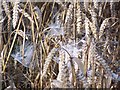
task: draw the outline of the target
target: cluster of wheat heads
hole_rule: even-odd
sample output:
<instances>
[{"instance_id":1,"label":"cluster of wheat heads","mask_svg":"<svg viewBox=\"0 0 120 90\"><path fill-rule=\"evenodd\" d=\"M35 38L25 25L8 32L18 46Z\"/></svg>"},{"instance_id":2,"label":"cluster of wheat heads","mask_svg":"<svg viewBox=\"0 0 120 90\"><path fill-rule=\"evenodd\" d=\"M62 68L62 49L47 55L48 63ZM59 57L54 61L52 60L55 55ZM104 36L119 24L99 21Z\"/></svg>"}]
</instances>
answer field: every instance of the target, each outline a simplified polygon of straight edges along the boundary
<instances>
[{"instance_id":1,"label":"cluster of wheat heads","mask_svg":"<svg viewBox=\"0 0 120 90\"><path fill-rule=\"evenodd\" d=\"M2 69L1 70L2 78L0 82L2 82L2 90L11 88L18 89L22 90L26 88L36 89L59 88L72 88L79 89L86 88L84 89L93 88L108 88L112 89L115 88L119 88L120 76L120 64L119 66L120 60L120 11L119 6L120 2L115 2L111 0L111 2L97 2L97 0L93 0L88 2L84 1L85 2L63 2L59 0L58 2L30 2L30 0L26 2L20 2L20 0L16 0L16 2L6 0L2 0L1 5L2 10L0 15L3 17L0 22L1 27L0 34L3 37L0 37L1 45L0 44L1 54L0 61Z\"/></svg>"}]
</instances>

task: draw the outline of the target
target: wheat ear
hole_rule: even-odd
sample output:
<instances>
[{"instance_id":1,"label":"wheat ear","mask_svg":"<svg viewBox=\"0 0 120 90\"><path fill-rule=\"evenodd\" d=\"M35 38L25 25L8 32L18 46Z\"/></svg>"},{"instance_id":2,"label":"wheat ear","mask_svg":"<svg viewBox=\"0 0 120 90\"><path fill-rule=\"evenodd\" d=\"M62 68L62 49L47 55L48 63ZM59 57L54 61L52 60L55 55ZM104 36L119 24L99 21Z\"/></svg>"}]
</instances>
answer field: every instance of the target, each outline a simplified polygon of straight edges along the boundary
<instances>
[{"instance_id":1,"label":"wheat ear","mask_svg":"<svg viewBox=\"0 0 120 90\"><path fill-rule=\"evenodd\" d=\"M81 8L82 8L80 4L81 3L77 3L76 18L77 18L76 21L77 19L76 24L77 22L76 27L78 28L76 28L78 33L81 34L82 34L81 31L82 33L81 27L82 29L82 12Z\"/></svg>"},{"instance_id":2,"label":"wheat ear","mask_svg":"<svg viewBox=\"0 0 120 90\"><path fill-rule=\"evenodd\" d=\"M113 22L115 22L115 20L119 19L118 18L110 17L111 18L107 18L104 20L103 21L100 27L99 36L99 38L100 40L103 35L104 33L104 30L111 27L112 25ZM110 22L110 21L114 21L112 22Z\"/></svg>"},{"instance_id":3,"label":"wheat ear","mask_svg":"<svg viewBox=\"0 0 120 90\"><path fill-rule=\"evenodd\" d=\"M45 58L45 63L43 69L42 77L46 77L46 74L51 61L52 61L52 57L53 58L55 54L58 49L57 48L53 48L49 54L48 55L46 59Z\"/></svg>"},{"instance_id":4,"label":"wheat ear","mask_svg":"<svg viewBox=\"0 0 120 90\"><path fill-rule=\"evenodd\" d=\"M2 4L6 14L7 15L9 19L11 19L10 12L8 4L6 0L3 0Z\"/></svg>"},{"instance_id":5,"label":"wheat ear","mask_svg":"<svg viewBox=\"0 0 120 90\"><path fill-rule=\"evenodd\" d=\"M14 30L18 21L18 8L19 4L18 6L19 2L18 0L14 3L13 2L14 7L13 5L13 16L12 14L13 18L12 22L13 24L13 26Z\"/></svg>"},{"instance_id":6,"label":"wheat ear","mask_svg":"<svg viewBox=\"0 0 120 90\"><path fill-rule=\"evenodd\" d=\"M71 87L71 85L69 79L69 73L68 68L65 62L63 61L61 62L60 60L60 62L59 65L60 63L59 68L59 73L57 77L57 80L61 81L63 85L63 87L67 88Z\"/></svg>"},{"instance_id":7,"label":"wheat ear","mask_svg":"<svg viewBox=\"0 0 120 90\"><path fill-rule=\"evenodd\" d=\"M98 52L95 44L92 45L94 45L93 50L94 48L94 53L95 61L96 59L98 63L99 62L102 66L107 74L109 74L112 78L112 71L106 62L107 61L103 59L103 58ZM93 39L92 42L93 43L94 43Z\"/></svg>"},{"instance_id":8,"label":"wheat ear","mask_svg":"<svg viewBox=\"0 0 120 90\"><path fill-rule=\"evenodd\" d=\"M83 87L86 88L90 87L89 86L89 84L86 78L80 69L78 69L77 73L76 77L77 75L77 80L82 82L83 83Z\"/></svg>"}]
</instances>

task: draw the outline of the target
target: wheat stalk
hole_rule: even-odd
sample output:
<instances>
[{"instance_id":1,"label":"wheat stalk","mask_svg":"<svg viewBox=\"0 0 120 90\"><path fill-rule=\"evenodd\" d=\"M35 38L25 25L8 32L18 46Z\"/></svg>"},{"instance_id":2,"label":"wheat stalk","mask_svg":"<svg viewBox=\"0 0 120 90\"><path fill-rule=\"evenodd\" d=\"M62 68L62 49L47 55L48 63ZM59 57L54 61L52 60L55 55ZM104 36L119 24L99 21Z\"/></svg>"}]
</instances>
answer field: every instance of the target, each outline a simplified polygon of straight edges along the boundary
<instances>
[{"instance_id":1,"label":"wheat stalk","mask_svg":"<svg viewBox=\"0 0 120 90\"><path fill-rule=\"evenodd\" d=\"M91 39L90 35L91 31L90 30L90 26L89 21L87 17L85 17L85 22L84 20L85 25L85 29L86 43L82 45L84 45L83 48L84 49L82 55L83 53L83 59L85 66L84 64L85 69L84 67L85 72L83 73L87 74L88 64L88 52L90 44ZM87 2L85 2L84 4L85 10L87 6L86 5Z\"/></svg>"}]
</instances>

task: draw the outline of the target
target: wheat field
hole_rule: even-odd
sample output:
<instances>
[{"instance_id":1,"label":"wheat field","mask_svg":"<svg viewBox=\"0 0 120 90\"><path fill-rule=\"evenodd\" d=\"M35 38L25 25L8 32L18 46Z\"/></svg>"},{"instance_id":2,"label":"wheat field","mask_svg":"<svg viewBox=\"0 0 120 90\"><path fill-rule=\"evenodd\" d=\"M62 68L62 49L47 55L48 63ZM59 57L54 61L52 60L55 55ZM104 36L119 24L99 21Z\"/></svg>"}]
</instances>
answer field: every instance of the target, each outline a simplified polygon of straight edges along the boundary
<instances>
[{"instance_id":1,"label":"wheat field","mask_svg":"<svg viewBox=\"0 0 120 90\"><path fill-rule=\"evenodd\" d=\"M65 0L53 0L53 2L48 1L42 2L38 1L36 2L29 0L24 1L20 0L1 0L0 3L1 8L0 9L0 65L0 90L23 90L28 89L32 90L51 89L56 89L54 88L63 89L74 89L87 90L98 89L119 90L120 86L120 1L118 0L115 1L113 0L98 2L100 0L82 0L80 3L80 0L70 0L69 2Z\"/></svg>"}]
</instances>

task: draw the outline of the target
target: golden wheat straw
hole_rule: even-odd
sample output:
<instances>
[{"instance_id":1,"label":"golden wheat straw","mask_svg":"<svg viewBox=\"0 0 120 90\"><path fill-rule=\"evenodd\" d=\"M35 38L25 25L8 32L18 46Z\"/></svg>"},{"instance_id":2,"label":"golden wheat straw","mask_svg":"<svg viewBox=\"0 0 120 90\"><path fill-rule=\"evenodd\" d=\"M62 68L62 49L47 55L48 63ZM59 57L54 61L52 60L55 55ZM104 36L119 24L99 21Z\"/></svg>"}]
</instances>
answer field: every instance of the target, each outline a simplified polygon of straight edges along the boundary
<instances>
[{"instance_id":1,"label":"golden wheat straw","mask_svg":"<svg viewBox=\"0 0 120 90\"><path fill-rule=\"evenodd\" d=\"M89 22L87 18L85 16L85 30L86 40L86 44L85 42L83 49L84 47L84 50L82 54L83 56L83 60L85 65L84 68L85 66L84 71L85 69L84 73L87 73L88 65L88 52L90 44L91 39L90 36L91 30L90 32Z\"/></svg>"}]
</instances>

